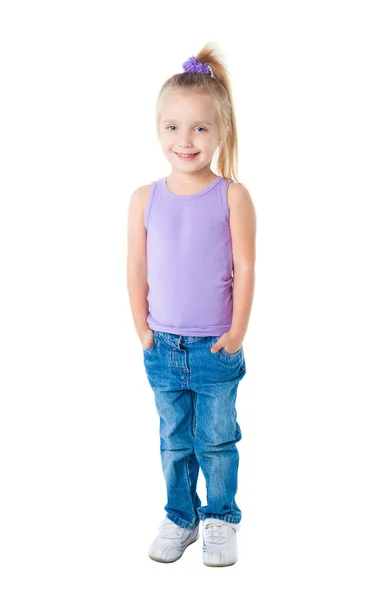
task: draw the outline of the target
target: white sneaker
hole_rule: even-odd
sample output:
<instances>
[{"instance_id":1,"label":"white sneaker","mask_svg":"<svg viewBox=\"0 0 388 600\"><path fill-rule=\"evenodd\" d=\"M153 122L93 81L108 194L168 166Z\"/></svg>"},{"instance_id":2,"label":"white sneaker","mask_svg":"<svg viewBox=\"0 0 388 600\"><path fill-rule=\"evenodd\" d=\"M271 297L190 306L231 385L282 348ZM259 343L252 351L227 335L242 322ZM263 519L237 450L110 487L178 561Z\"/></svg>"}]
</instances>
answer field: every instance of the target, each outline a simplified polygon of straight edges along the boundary
<instances>
[{"instance_id":1,"label":"white sneaker","mask_svg":"<svg viewBox=\"0 0 388 600\"><path fill-rule=\"evenodd\" d=\"M159 527L158 533L152 543L149 549L149 557L158 562L168 563L176 561L180 558L187 547L198 539L199 535L199 525L192 529L184 528L177 525L167 518L165 518Z\"/></svg>"},{"instance_id":2,"label":"white sneaker","mask_svg":"<svg viewBox=\"0 0 388 600\"><path fill-rule=\"evenodd\" d=\"M236 563L238 559L237 542L237 537L236 530L240 529L239 525L227 522L223 520L212 518L208 518L203 521L203 564L207 566L230 566Z\"/></svg>"}]
</instances>

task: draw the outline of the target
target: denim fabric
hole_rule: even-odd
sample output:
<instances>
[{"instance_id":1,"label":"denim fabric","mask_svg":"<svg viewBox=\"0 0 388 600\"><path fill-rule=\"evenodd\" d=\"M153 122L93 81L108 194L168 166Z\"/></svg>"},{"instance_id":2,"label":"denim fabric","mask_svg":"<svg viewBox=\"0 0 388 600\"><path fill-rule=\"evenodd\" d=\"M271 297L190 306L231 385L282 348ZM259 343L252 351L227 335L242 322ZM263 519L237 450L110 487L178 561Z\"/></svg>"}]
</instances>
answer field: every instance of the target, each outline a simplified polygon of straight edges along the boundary
<instances>
[{"instance_id":1,"label":"denim fabric","mask_svg":"<svg viewBox=\"0 0 388 600\"><path fill-rule=\"evenodd\" d=\"M160 448L162 465L167 491L166 516L175 523L190 529L206 518L217 518L233 523L240 523L241 511L235 500L239 459L236 443L241 439L241 431L237 421L236 402L237 388L246 371L243 347L233 354L229 354L222 348L214 354L209 350L222 336L209 336L203 337L185 336L155 330L153 347L143 349L144 364L147 377L154 394L156 408L160 418ZM207 505L203 507L196 490L200 467L206 481Z\"/></svg>"}]
</instances>

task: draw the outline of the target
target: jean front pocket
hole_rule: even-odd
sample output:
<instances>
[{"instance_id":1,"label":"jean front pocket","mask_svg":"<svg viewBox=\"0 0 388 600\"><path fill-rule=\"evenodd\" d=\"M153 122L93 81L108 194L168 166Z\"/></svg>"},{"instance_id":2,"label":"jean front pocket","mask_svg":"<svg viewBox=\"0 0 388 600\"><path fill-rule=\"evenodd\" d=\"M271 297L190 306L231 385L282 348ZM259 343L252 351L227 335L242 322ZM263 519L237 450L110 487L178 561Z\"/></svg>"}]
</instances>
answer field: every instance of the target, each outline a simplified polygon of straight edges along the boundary
<instances>
[{"instance_id":1,"label":"jean front pocket","mask_svg":"<svg viewBox=\"0 0 388 600\"><path fill-rule=\"evenodd\" d=\"M233 363L243 355L243 346L241 346L236 352L231 354L227 352L224 348L225 347L221 347L216 353L218 355L225 361ZM221 336L214 336L211 341L211 345L212 345L216 344L219 340Z\"/></svg>"},{"instance_id":2,"label":"jean front pocket","mask_svg":"<svg viewBox=\"0 0 388 600\"><path fill-rule=\"evenodd\" d=\"M234 354L230 354L223 348L220 349L217 354L219 355L221 362L229 368L233 370L238 367L241 373L240 378L242 379L246 372L246 365L243 347L243 344Z\"/></svg>"},{"instance_id":3,"label":"jean front pocket","mask_svg":"<svg viewBox=\"0 0 388 600\"><path fill-rule=\"evenodd\" d=\"M226 351L222 346L219 351L222 355L227 357L230 358L236 357L241 355L242 351L242 345L236 352L231 354L227 352Z\"/></svg>"}]
</instances>

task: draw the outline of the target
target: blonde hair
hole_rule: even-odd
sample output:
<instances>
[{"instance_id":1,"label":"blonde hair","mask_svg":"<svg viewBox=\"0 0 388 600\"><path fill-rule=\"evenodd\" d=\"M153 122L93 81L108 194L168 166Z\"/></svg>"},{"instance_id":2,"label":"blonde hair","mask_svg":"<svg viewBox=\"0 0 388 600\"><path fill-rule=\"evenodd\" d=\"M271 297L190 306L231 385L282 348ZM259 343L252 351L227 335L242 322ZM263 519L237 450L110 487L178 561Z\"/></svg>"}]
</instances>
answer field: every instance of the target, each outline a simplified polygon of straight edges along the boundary
<instances>
[{"instance_id":1,"label":"blonde hair","mask_svg":"<svg viewBox=\"0 0 388 600\"><path fill-rule=\"evenodd\" d=\"M238 150L236 121L234 108L232 100L230 80L226 67L219 57L211 43L207 43L195 57L197 61L207 64L211 68L212 76L203 73L191 72L184 72L176 74L167 79L160 90L157 101L157 127L159 131L160 109L160 102L165 93L173 91L193 91L203 94L211 100L215 113L215 118L221 141L217 163L217 169L223 178L231 179L237 182Z\"/></svg>"}]
</instances>

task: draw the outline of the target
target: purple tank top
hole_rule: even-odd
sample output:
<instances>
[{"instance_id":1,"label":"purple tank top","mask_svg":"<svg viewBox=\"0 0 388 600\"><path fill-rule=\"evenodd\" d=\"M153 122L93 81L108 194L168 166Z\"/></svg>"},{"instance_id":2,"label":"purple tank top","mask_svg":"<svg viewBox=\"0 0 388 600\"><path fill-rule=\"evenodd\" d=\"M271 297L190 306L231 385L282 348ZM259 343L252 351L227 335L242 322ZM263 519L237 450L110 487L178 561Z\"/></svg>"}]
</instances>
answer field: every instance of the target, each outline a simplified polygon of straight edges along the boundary
<instances>
[{"instance_id":1,"label":"purple tank top","mask_svg":"<svg viewBox=\"0 0 388 600\"><path fill-rule=\"evenodd\" d=\"M227 189L231 181L218 176L212 183L198 193L185 196L174 194L167 188L166 177L152 182L150 193L144 216L144 224L147 230L147 279L149 290L147 297L149 308L147 323L152 330L191 336L219 336L231 329L233 302L232 250L227 197Z\"/></svg>"}]
</instances>

